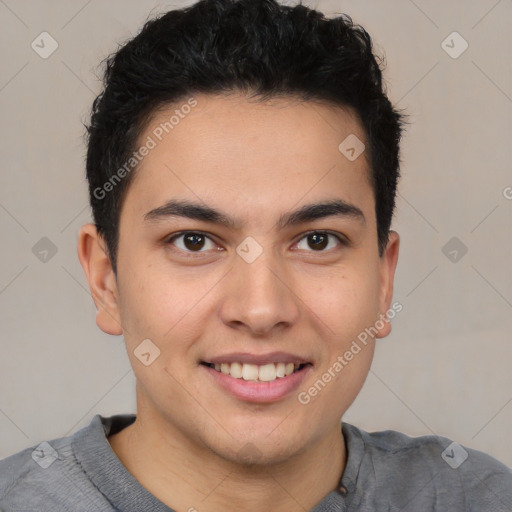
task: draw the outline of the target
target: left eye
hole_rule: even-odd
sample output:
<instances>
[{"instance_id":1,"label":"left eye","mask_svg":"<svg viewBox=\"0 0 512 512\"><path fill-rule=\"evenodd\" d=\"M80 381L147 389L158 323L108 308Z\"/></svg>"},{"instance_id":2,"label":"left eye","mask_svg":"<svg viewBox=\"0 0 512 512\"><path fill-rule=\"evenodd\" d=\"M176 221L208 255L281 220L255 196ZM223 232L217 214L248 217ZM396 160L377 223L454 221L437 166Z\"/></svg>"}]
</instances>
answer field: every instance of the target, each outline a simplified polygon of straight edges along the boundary
<instances>
[{"instance_id":1,"label":"left eye","mask_svg":"<svg viewBox=\"0 0 512 512\"><path fill-rule=\"evenodd\" d=\"M344 241L337 235L330 233L322 231L315 231L306 234L299 242L299 244L302 240L306 240L306 242L309 246L314 248L314 252L327 252L323 250L329 245L329 237L335 239L338 245L344 245Z\"/></svg>"},{"instance_id":2,"label":"left eye","mask_svg":"<svg viewBox=\"0 0 512 512\"><path fill-rule=\"evenodd\" d=\"M183 239L183 242L180 244L175 244L178 248L186 252L205 252L197 250L204 248L205 240L209 240L212 245L213 241L204 233L200 232L184 232L179 234L175 235L168 240L168 243L175 245L174 242L176 240Z\"/></svg>"},{"instance_id":3,"label":"left eye","mask_svg":"<svg viewBox=\"0 0 512 512\"><path fill-rule=\"evenodd\" d=\"M215 248L215 244L205 233L190 231L177 234L168 239L167 243L174 245L179 249L185 252L189 252L193 253L204 252L209 249ZM309 247L313 248L314 252L324 252L329 245L329 238L336 240L338 245L346 245L340 236L323 231L314 231L304 235L296 245L300 246L301 241L305 240ZM211 246L207 247L206 241L210 242ZM174 242L180 240L180 244ZM300 247L298 249L304 249ZM206 249L203 251L200 249Z\"/></svg>"}]
</instances>

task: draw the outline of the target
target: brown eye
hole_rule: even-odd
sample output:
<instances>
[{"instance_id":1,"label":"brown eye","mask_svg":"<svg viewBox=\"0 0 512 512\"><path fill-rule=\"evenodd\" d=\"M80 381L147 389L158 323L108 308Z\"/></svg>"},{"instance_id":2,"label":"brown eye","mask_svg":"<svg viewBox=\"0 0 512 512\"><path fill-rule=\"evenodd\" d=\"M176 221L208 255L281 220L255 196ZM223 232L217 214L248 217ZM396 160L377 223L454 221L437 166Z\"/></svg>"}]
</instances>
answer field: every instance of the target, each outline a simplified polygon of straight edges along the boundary
<instances>
[{"instance_id":1,"label":"brown eye","mask_svg":"<svg viewBox=\"0 0 512 512\"><path fill-rule=\"evenodd\" d=\"M323 250L328 244L328 235L324 233L315 233L307 236L308 242L310 243L310 247L314 248L316 250Z\"/></svg>"},{"instance_id":2,"label":"brown eye","mask_svg":"<svg viewBox=\"0 0 512 512\"><path fill-rule=\"evenodd\" d=\"M205 239L204 235L192 233L190 234L186 234L183 239L184 245L187 249L194 251L199 250L204 246Z\"/></svg>"},{"instance_id":3,"label":"brown eye","mask_svg":"<svg viewBox=\"0 0 512 512\"><path fill-rule=\"evenodd\" d=\"M306 234L299 242L299 244L304 240L306 240L307 250L312 248L312 252L328 252L324 249L329 246L331 239L335 240L334 247L331 243L331 248L335 248L336 246L345 245L344 241L338 236L334 234L322 231L315 231Z\"/></svg>"},{"instance_id":4,"label":"brown eye","mask_svg":"<svg viewBox=\"0 0 512 512\"><path fill-rule=\"evenodd\" d=\"M171 244L184 252L206 252L202 250L206 245L206 250L211 249L215 245L206 234L199 232L182 232L169 239L167 243ZM210 247L208 247L208 242L210 243Z\"/></svg>"}]
</instances>

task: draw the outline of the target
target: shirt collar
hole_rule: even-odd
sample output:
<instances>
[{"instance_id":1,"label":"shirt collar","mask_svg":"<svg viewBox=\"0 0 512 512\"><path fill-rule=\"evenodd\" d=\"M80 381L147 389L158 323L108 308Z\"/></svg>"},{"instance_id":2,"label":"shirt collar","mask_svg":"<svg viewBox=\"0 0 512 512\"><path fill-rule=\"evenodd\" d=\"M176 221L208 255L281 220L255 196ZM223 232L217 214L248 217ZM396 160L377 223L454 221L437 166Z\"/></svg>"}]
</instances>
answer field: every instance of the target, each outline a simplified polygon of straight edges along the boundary
<instances>
[{"instance_id":1,"label":"shirt collar","mask_svg":"<svg viewBox=\"0 0 512 512\"><path fill-rule=\"evenodd\" d=\"M88 426L76 432L73 436L72 444L75 455L87 476L112 505L116 509L125 512L138 512L142 510L149 512L174 512L142 486L125 467L112 449L107 437L116 433L133 423L136 418L136 414L128 414L105 417L97 414ZM311 512L342 512L348 510L349 505L355 505L360 498L357 494L357 481L364 452L364 443L359 429L344 422L341 426L345 442L347 454L345 469L336 489L329 493Z\"/></svg>"}]
</instances>

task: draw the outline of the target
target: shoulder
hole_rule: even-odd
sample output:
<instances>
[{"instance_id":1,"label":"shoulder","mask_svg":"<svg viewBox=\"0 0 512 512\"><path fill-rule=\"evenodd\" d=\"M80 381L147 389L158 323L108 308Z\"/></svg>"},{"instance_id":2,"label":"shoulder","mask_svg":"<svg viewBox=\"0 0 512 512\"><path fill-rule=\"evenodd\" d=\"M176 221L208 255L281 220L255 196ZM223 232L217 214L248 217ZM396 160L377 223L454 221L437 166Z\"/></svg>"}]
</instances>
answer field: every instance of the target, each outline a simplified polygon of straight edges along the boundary
<instances>
[{"instance_id":1,"label":"shoulder","mask_svg":"<svg viewBox=\"0 0 512 512\"><path fill-rule=\"evenodd\" d=\"M433 435L412 437L400 432L389 430L370 433L348 424L343 423L343 430L348 446L361 444L367 466L371 468L376 487L399 492L405 488L411 489L411 497L414 492L420 492L439 500L442 495L446 495L446 503L463 503L466 511L487 510L512 511L512 470L496 459L485 453L462 445L446 437Z\"/></svg>"},{"instance_id":2,"label":"shoulder","mask_svg":"<svg viewBox=\"0 0 512 512\"><path fill-rule=\"evenodd\" d=\"M108 510L96 496L97 492L79 464L73 452L73 436L68 436L41 442L1 460L0 461L0 511L43 510L63 511L71 509L77 511L90 511L91 504L95 505L94 510ZM90 429L92 424L82 430Z\"/></svg>"}]
</instances>

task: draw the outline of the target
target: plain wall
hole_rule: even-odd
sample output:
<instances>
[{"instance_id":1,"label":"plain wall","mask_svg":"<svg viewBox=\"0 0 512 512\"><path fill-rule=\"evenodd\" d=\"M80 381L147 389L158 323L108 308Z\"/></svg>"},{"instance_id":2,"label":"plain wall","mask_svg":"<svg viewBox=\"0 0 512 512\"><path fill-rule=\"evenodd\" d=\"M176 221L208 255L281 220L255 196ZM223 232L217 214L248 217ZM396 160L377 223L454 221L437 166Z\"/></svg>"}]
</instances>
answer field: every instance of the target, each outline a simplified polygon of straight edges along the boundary
<instances>
[{"instance_id":1,"label":"plain wall","mask_svg":"<svg viewBox=\"0 0 512 512\"><path fill-rule=\"evenodd\" d=\"M371 33L378 53L385 54L387 66L385 74L390 99L411 116L402 145L402 176L393 227L402 237L393 299L403 304L389 337L378 341L373 367L363 389L343 420L368 430L396 429L412 435L439 434L488 453L512 467L512 445L509 440L512 423L512 181L511 166L512 102L511 41L512 3L508 1L359 0L303 2L329 14L346 12ZM140 29L147 16L192 2L119 1L7 1L0 4L1 53L0 90L1 119L0 226L3 235L0 271L0 458L40 442L66 435L89 423L93 415L135 412L134 379L121 337L106 336L95 324L95 309L76 251L78 229L90 220L84 168L83 126L99 88L100 61ZM51 56L43 60L30 46L42 31L48 31L60 46ZM441 42L456 30L470 45L457 59L449 56ZM43 236L51 240L57 252L44 263L32 251ZM450 37L447 44L459 50L461 40ZM457 262L452 247L442 248L455 236ZM460 259L464 245L468 252Z\"/></svg>"}]
</instances>

